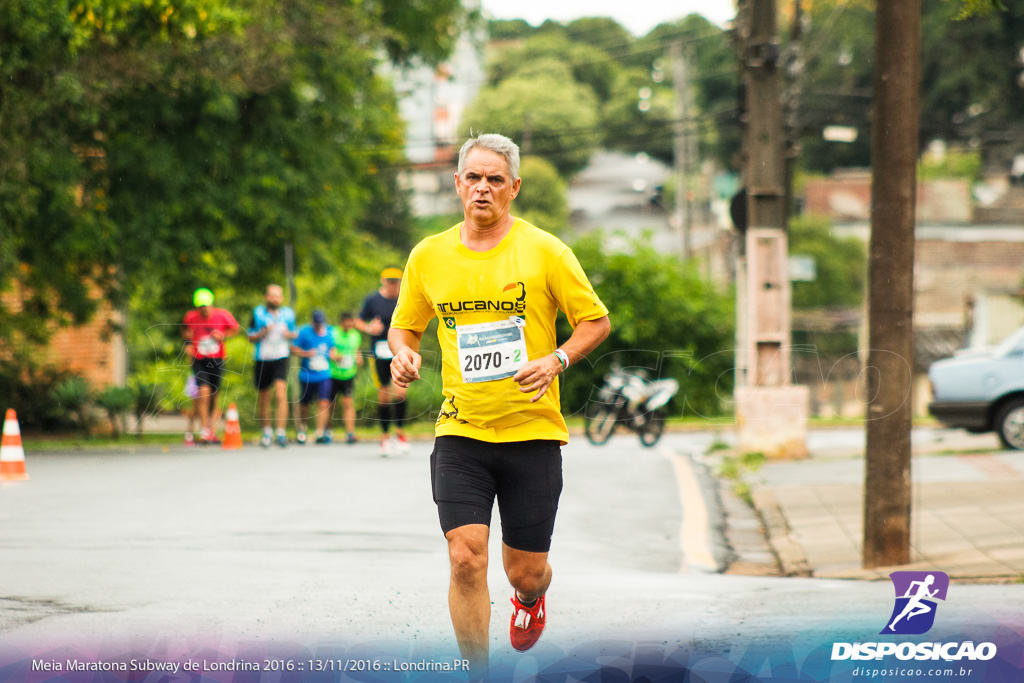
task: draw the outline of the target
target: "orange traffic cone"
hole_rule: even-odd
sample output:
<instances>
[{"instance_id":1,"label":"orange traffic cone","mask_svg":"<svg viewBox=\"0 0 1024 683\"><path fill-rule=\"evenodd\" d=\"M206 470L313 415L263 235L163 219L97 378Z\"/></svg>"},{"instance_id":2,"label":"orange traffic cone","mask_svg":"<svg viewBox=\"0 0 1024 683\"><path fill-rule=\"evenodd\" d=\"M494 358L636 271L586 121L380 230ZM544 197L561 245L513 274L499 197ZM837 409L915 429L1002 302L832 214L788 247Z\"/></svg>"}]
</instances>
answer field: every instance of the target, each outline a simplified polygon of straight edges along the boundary
<instances>
[{"instance_id":1,"label":"orange traffic cone","mask_svg":"<svg viewBox=\"0 0 1024 683\"><path fill-rule=\"evenodd\" d=\"M227 450L234 450L239 449L243 446L239 421L239 415L234 403L230 403L225 415L226 422L224 438L222 442L222 449Z\"/></svg>"},{"instance_id":2,"label":"orange traffic cone","mask_svg":"<svg viewBox=\"0 0 1024 683\"><path fill-rule=\"evenodd\" d=\"M2 440L0 440L0 481L21 481L30 479L26 471L23 447L16 412L12 409L8 409L6 415L3 427Z\"/></svg>"}]
</instances>

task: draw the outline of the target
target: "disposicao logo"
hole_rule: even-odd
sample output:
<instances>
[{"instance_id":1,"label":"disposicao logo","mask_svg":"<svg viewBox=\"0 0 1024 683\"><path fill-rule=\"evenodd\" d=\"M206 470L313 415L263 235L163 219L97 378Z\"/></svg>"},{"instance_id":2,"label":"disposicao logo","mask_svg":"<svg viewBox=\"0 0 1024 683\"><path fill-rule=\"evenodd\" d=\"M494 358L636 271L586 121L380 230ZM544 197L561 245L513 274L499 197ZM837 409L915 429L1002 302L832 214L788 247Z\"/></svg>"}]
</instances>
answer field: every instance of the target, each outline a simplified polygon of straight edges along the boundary
<instances>
[{"instance_id":1,"label":"disposicao logo","mask_svg":"<svg viewBox=\"0 0 1024 683\"><path fill-rule=\"evenodd\" d=\"M945 601L949 585L948 575L939 571L899 571L889 574L895 589L896 598L894 608L886 626L880 633L885 634L917 635L926 633L933 626L937 608L937 600Z\"/></svg>"},{"instance_id":2,"label":"disposicao logo","mask_svg":"<svg viewBox=\"0 0 1024 683\"><path fill-rule=\"evenodd\" d=\"M881 635L918 635L926 633L933 627L939 601L945 601L949 586L949 575L939 571L899 571L889 574L895 590L895 602L891 614ZM900 660L912 660L927 661L990 660L997 655L996 645L989 642L975 644L971 641L959 642L880 642L833 643L831 660L879 660L887 656L894 656Z\"/></svg>"}]
</instances>

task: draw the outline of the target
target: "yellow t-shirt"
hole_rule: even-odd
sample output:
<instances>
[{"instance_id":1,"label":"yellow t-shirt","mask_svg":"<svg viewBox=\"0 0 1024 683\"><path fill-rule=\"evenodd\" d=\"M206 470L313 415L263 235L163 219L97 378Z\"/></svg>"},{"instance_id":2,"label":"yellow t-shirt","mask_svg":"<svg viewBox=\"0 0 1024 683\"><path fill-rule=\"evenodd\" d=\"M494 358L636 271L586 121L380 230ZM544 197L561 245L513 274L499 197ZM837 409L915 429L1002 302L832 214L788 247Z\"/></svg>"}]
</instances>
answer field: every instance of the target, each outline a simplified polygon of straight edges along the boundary
<instances>
[{"instance_id":1,"label":"yellow t-shirt","mask_svg":"<svg viewBox=\"0 0 1024 683\"><path fill-rule=\"evenodd\" d=\"M438 334L442 355L443 404L436 425L435 435L458 435L490 442L504 442L540 439L568 441L568 432L560 410L558 383L554 382L536 403L529 402L536 392L524 393L511 377L517 367L556 350L556 309L563 310L574 329L579 322L599 319L608 314L570 248L554 236L518 218L500 243L486 252L475 252L463 245L460 236L461 223L444 232L424 239L411 252L391 326L422 333L432 318L439 317ZM520 353L524 341L526 358Z\"/></svg>"}]
</instances>

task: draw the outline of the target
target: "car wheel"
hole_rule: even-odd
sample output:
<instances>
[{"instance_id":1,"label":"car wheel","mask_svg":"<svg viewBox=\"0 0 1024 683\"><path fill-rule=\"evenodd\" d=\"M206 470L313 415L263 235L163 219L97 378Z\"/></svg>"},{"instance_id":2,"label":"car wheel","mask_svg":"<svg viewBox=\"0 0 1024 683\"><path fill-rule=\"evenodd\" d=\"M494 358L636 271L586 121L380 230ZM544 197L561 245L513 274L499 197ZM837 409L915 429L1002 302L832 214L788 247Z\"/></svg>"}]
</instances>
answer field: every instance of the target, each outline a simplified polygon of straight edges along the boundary
<instances>
[{"instance_id":1,"label":"car wheel","mask_svg":"<svg viewBox=\"0 0 1024 683\"><path fill-rule=\"evenodd\" d=\"M1016 450L1024 450L1024 399L1018 398L1010 401L999 409L996 417L995 428L1001 441L1006 448Z\"/></svg>"}]
</instances>

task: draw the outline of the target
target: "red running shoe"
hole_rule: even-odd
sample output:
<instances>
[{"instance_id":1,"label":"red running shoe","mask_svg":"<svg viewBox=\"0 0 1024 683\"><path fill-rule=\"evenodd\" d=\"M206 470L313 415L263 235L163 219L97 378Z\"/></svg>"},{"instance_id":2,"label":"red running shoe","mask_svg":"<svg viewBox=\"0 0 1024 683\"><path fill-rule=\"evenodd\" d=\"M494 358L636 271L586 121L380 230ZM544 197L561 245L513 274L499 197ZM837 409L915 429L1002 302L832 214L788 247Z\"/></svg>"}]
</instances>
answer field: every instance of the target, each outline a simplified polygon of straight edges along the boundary
<instances>
[{"instance_id":1,"label":"red running shoe","mask_svg":"<svg viewBox=\"0 0 1024 683\"><path fill-rule=\"evenodd\" d=\"M514 608L510 624L510 640L513 648L518 651L525 651L531 648L538 641L542 634L546 623L545 596L541 596L532 607L526 607L518 600L518 594L515 592L511 600Z\"/></svg>"}]
</instances>

